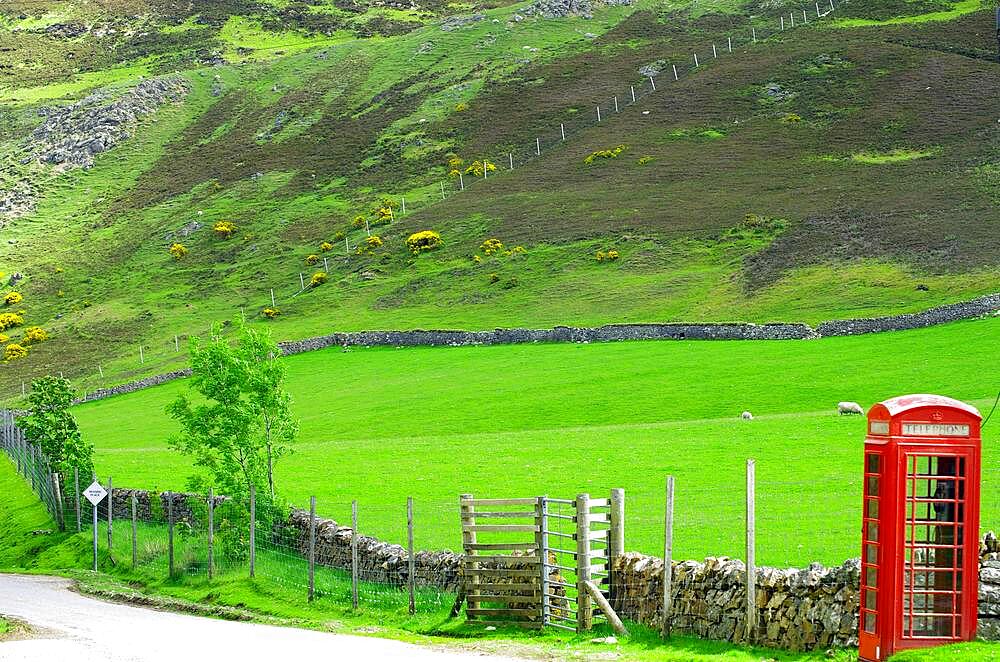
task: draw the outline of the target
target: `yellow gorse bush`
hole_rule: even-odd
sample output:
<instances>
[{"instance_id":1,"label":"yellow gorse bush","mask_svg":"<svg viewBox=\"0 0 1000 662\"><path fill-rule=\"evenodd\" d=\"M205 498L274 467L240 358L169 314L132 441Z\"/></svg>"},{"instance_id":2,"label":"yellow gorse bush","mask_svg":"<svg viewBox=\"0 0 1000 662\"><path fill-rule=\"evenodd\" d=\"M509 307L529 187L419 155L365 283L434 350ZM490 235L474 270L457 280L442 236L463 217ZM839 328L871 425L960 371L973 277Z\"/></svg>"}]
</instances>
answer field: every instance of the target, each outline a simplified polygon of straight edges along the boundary
<instances>
[{"instance_id":1,"label":"yellow gorse bush","mask_svg":"<svg viewBox=\"0 0 1000 662\"><path fill-rule=\"evenodd\" d=\"M327 282L328 278L327 274L324 272L317 272L312 275L310 282L310 287L314 288L319 286Z\"/></svg>"},{"instance_id":2,"label":"yellow gorse bush","mask_svg":"<svg viewBox=\"0 0 1000 662\"><path fill-rule=\"evenodd\" d=\"M381 247L384 243L383 239L378 235L372 235L365 238L358 246L356 250L356 254L368 254L372 253L377 249Z\"/></svg>"},{"instance_id":3,"label":"yellow gorse bush","mask_svg":"<svg viewBox=\"0 0 1000 662\"><path fill-rule=\"evenodd\" d=\"M424 230L410 235L405 242L407 247L414 255L418 255L419 253L434 250L438 248L442 245L442 240L440 234L432 230Z\"/></svg>"},{"instance_id":4,"label":"yellow gorse bush","mask_svg":"<svg viewBox=\"0 0 1000 662\"><path fill-rule=\"evenodd\" d=\"M4 344L8 342L9 342L10 338L7 334L0 333L0 344Z\"/></svg>"},{"instance_id":5,"label":"yellow gorse bush","mask_svg":"<svg viewBox=\"0 0 1000 662\"><path fill-rule=\"evenodd\" d=\"M43 328L36 326L26 328L23 340L23 344L29 344L42 342L48 339L48 333Z\"/></svg>"},{"instance_id":6,"label":"yellow gorse bush","mask_svg":"<svg viewBox=\"0 0 1000 662\"><path fill-rule=\"evenodd\" d=\"M0 330L6 330L23 324L24 322L22 314L11 312L0 313Z\"/></svg>"},{"instance_id":7,"label":"yellow gorse bush","mask_svg":"<svg viewBox=\"0 0 1000 662\"><path fill-rule=\"evenodd\" d=\"M309 254L305 259L305 263L308 265L313 265L317 264L320 260L319 256L315 254Z\"/></svg>"},{"instance_id":8,"label":"yellow gorse bush","mask_svg":"<svg viewBox=\"0 0 1000 662\"><path fill-rule=\"evenodd\" d=\"M214 224L213 229L216 235L224 239L229 239L237 232L238 227L233 221L219 221Z\"/></svg>"},{"instance_id":9,"label":"yellow gorse bush","mask_svg":"<svg viewBox=\"0 0 1000 662\"><path fill-rule=\"evenodd\" d=\"M20 293L15 291L11 291L6 294L4 298L4 304L9 306L10 305L15 305L20 303L23 301L23 297Z\"/></svg>"},{"instance_id":10,"label":"yellow gorse bush","mask_svg":"<svg viewBox=\"0 0 1000 662\"><path fill-rule=\"evenodd\" d=\"M10 343L4 349L4 353L3 357L5 361L15 360L25 358L28 356L28 349L20 344Z\"/></svg>"},{"instance_id":11,"label":"yellow gorse bush","mask_svg":"<svg viewBox=\"0 0 1000 662\"><path fill-rule=\"evenodd\" d=\"M492 172L496 170L496 166L492 163L485 159L481 160L483 161L477 160L473 161L465 170L466 174L472 174L477 177L482 177L485 172Z\"/></svg>"},{"instance_id":12,"label":"yellow gorse bush","mask_svg":"<svg viewBox=\"0 0 1000 662\"><path fill-rule=\"evenodd\" d=\"M333 249L333 245L329 242L325 241L321 243L320 248L321 252L328 252L332 250Z\"/></svg>"},{"instance_id":13,"label":"yellow gorse bush","mask_svg":"<svg viewBox=\"0 0 1000 662\"><path fill-rule=\"evenodd\" d=\"M275 307L265 307L261 312L264 317L268 319L273 319L280 315L280 310Z\"/></svg>"},{"instance_id":14,"label":"yellow gorse bush","mask_svg":"<svg viewBox=\"0 0 1000 662\"><path fill-rule=\"evenodd\" d=\"M175 260L179 260L188 254L188 250L183 244L177 243L173 243L168 250L170 254Z\"/></svg>"},{"instance_id":15,"label":"yellow gorse bush","mask_svg":"<svg viewBox=\"0 0 1000 662\"><path fill-rule=\"evenodd\" d=\"M504 247L501 241L495 238L491 238L482 242L479 248L484 255L489 256L502 252Z\"/></svg>"},{"instance_id":16,"label":"yellow gorse bush","mask_svg":"<svg viewBox=\"0 0 1000 662\"><path fill-rule=\"evenodd\" d=\"M616 158L629 149L626 145L622 144L610 149L604 150L600 150L593 152L584 159L584 164L593 164L598 159L612 159Z\"/></svg>"},{"instance_id":17,"label":"yellow gorse bush","mask_svg":"<svg viewBox=\"0 0 1000 662\"><path fill-rule=\"evenodd\" d=\"M612 249L606 252L604 251L596 251L595 257L598 262L615 261L619 259L620 255L618 251L614 249Z\"/></svg>"}]
</instances>

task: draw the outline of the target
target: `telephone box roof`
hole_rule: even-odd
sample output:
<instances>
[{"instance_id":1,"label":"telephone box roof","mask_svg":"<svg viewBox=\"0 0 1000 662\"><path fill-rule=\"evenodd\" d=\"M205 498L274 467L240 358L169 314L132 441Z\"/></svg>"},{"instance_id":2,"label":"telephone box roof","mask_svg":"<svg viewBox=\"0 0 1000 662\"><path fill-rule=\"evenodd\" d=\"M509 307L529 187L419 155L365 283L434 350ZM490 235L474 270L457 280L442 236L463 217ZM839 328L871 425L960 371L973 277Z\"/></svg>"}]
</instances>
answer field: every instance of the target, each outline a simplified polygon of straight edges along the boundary
<instances>
[{"instance_id":1,"label":"telephone box roof","mask_svg":"<svg viewBox=\"0 0 1000 662\"><path fill-rule=\"evenodd\" d=\"M890 416L894 417L904 412L925 407L947 407L961 410L979 419L982 418L980 412L974 407L963 402L944 396L928 394L913 394L892 398L879 403L887 409Z\"/></svg>"}]
</instances>

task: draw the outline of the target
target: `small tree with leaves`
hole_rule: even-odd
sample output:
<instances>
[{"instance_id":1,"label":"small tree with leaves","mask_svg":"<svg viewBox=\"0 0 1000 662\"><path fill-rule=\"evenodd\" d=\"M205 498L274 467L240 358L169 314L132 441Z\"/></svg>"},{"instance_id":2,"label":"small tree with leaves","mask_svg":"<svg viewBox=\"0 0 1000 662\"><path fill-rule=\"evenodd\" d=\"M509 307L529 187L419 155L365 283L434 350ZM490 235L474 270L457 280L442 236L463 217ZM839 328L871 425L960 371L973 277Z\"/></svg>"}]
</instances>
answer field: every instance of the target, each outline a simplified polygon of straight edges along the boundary
<instances>
[{"instance_id":1,"label":"small tree with leaves","mask_svg":"<svg viewBox=\"0 0 1000 662\"><path fill-rule=\"evenodd\" d=\"M72 477L75 468L88 481L93 471L93 446L84 441L76 421L70 410L73 399L73 392L69 381L61 377L47 376L33 381L28 399L28 415L18 418L18 424L29 442L37 445L48 458L66 486L67 480Z\"/></svg>"},{"instance_id":2,"label":"small tree with leaves","mask_svg":"<svg viewBox=\"0 0 1000 662\"><path fill-rule=\"evenodd\" d=\"M209 339L192 338L190 348L192 374L191 389L200 396L196 401L182 394L168 408L168 413L181 425L181 432L170 440L171 447L194 457L195 463L208 471L217 491L243 503L248 500L251 484L256 488L262 509L275 505L274 463L289 451L298 428L290 413L290 396L282 389L285 372L280 359L280 351L267 331L256 330L239 323L233 343L223 337L217 326ZM191 486L203 487L196 478Z\"/></svg>"}]
</instances>

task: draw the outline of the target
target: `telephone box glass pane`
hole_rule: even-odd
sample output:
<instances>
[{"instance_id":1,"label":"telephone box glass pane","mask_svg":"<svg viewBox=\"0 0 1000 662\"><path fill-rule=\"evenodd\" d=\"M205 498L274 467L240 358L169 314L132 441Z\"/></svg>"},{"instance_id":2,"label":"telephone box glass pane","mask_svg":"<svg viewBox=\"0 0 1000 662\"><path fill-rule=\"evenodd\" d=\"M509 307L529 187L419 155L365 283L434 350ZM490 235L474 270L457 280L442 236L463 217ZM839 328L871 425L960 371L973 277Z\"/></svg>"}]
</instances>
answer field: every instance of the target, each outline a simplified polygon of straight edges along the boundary
<instances>
[{"instance_id":1,"label":"telephone box glass pane","mask_svg":"<svg viewBox=\"0 0 1000 662\"><path fill-rule=\"evenodd\" d=\"M867 473L877 474L880 473L880 455L870 454L867 459Z\"/></svg>"},{"instance_id":2,"label":"telephone box glass pane","mask_svg":"<svg viewBox=\"0 0 1000 662\"><path fill-rule=\"evenodd\" d=\"M866 484L867 486L866 491L867 495L872 496L879 496L879 480L877 476L869 476L866 480Z\"/></svg>"},{"instance_id":3,"label":"telephone box glass pane","mask_svg":"<svg viewBox=\"0 0 1000 662\"><path fill-rule=\"evenodd\" d=\"M946 456L914 455L907 458L906 499L904 530L905 565L903 576L904 637L954 638L956 634L956 616L961 608L961 584L962 534L965 511L964 460Z\"/></svg>"},{"instance_id":4,"label":"telephone box glass pane","mask_svg":"<svg viewBox=\"0 0 1000 662\"><path fill-rule=\"evenodd\" d=\"M865 632L871 633L875 633L876 619L876 614L869 612L865 612L864 617L864 628Z\"/></svg>"}]
</instances>

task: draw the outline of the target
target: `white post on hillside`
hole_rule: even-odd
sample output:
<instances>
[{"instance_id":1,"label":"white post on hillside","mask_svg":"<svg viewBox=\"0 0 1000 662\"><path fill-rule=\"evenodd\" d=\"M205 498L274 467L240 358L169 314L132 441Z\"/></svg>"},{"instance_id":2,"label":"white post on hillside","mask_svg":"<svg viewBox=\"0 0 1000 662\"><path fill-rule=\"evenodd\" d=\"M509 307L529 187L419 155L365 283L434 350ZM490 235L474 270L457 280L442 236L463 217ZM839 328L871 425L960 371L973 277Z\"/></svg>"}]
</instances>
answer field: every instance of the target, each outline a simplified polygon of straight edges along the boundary
<instances>
[{"instance_id":1,"label":"white post on hillside","mask_svg":"<svg viewBox=\"0 0 1000 662\"><path fill-rule=\"evenodd\" d=\"M781 28L782 32L785 28L784 23L784 18L782 15L780 18L781 26Z\"/></svg>"},{"instance_id":2,"label":"white post on hillside","mask_svg":"<svg viewBox=\"0 0 1000 662\"><path fill-rule=\"evenodd\" d=\"M718 57L717 52L717 48L715 44L713 43L712 47L713 51L713 58L717 58Z\"/></svg>"},{"instance_id":3,"label":"white post on hillside","mask_svg":"<svg viewBox=\"0 0 1000 662\"><path fill-rule=\"evenodd\" d=\"M650 76L649 79L651 86L653 92L657 91L656 90L654 78L653 76Z\"/></svg>"},{"instance_id":4,"label":"white post on hillside","mask_svg":"<svg viewBox=\"0 0 1000 662\"><path fill-rule=\"evenodd\" d=\"M440 187L441 195L442 199L446 199L445 198L444 184L442 180L442 182L440 182Z\"/></svg>"},{"instance_id":5,"label":"white post on hillside","mask_svg":"<svg viewBox=\"0 0 1000 662\"><path fill-rule=\"evenodd\" d=\"M561 138L564 142L566 138L564 124L562 123L560 124L561 134Z\"/></svg>"},{"instance_id":6,"label":"white post on hillside","mask_svg":"<svg viewBox=\"0 0 1000 662\"><path fill-rule=\"evenodd\" d=\"M675 77L675 81L679 80L679 77L676 65L672 65L673 71Z\"/></svg>"},{"instance_id":7,"label":"white post on hillside","mask_svg":"<svg viewBox=\"0 0 1000 662\"><path fill-rule=\"evenodd\" d=\"M790 12L790 16L791 26L793 28L795 27L794 18L794 12Z\"/></svg>"},{"instance_id":8,"label":"white post on hillside","mask_svg":"<svg viewBox=\"0 0 1000 662\"><path fill-rule=\"evenodd\" d=\"M406 210L405 197L401 197L401 215L405 215L406 214Z\"/></svg>"},{"instance_id":9,"label":"white post on hillside","mask_svg":"<svg viewBox=\"0 0 1000 662\"><path fill-rule=\"evenodd\" d=\"M536 137L536 156L540 156L540 139Z\"/></svg>"},{"instance_id":10,"label":"white post on hillside","mask_svg":"<svg viewBox=\"0 0 1000 662\"><path fill-rule=\"evenodd\" d=\"M175 345L175 352L179 352L179 339L177 334L176 333L174 337Z\"/></svg>"},{"instance_id":11,"label":"white post on hillside","mask_svg":"<svg viewBox=\"0 0 1000 662\"><path fill-rule=\"evenodd\" d=\"M329 273L328 259L325 257L323 258L324 264L324 271L328 273Z\"/></svg>"},{"instance_id":12,"label":"white post on hillside","mask_svg":"<svg viewBox=\"0 0 1000 662\"><path fill-rule=\"evenodd\" d=\"M636 98L634 86L630 86L630 91L632 99L632 103L636 103Z\"/></svg>"},{"instance_id":13,"label":"white post on hillside","mask_svg":"<svg viewBox=\"0 0 1000 662\"><path fill-rule=\"evenodd\" d=\"M597 122L601 122L600 106L598 105L596 106Z\"/></svg>"},{"instance_id":14,"label":"white post on hillside","mask_svg":"<svg viewBox=\"0 0 1000 662\"><path fill-rule=\"evenodd\" d=\"M808 23L807 13L805 9L802 9L803 22L806 23Z\"/></svg>"},{"instance_id":15,"label":"white post on hillside","mask_svg":"<svg viewBox=\"0 0 1000 662\"><path fill-rule=\"evenodd\" d=\"M300 272L300 289L303 290L305 289L304 280L304 276L302 272ZM345 237L345 244L346 242L347 241ZM349 244L348 246L348 251L349 249Z\"/></svg>"},{"instance_id":16,"label":"white post on hillside","mask_svg":"<svg viewBox=\"0 0 1000 662\"><path fill-rule=\"evenodd\" d=\"M103 370L101 365L98 365L99 373L100 378L104 378ZM23 384L22 382L22 386L23 388Z\"/></svg>"},{"instance_id":17,"label":"white post on hillside","mask_svg":"<svg viewBox=\"0 0 1000 662\"><path fill-rule=\"evenodd\" d=\"M367 217L365 217L365 225L366 235L370 237L370 228L369 223ZM391 213L391 208L390 211Z\"/></svg>"},{"instance_id":18,"label":"white post on hillside","mask_svg":"<svg viewBox=\"0 0 1000 662\"><path fill-rule=\"evenodd\" d=\"M460 190L464 192L464 178L461 172L459 172L460 184Z\"/></svg>"},{"instance_id":19,"label":"white post on hillside","mask_svg":"<svg viewBox=\"0 0 1000 662\"><path fill-rule=\"evenodd\" d=\"M819 18L821 15L818 2L814 4L816 5L815 6L817 18Z\"/></svg>"},{"instance_id":20,"label":"white post on hillside","mask_svg":"<svg viewBox=\"0 0 1000 662\"><path fill-rule=\"evenodd\" d=\"M617 96L613 96L614 101L614 105L615 111L617 114L619 112L619 108Z\"/></svg>"},{"instance_id":21,"label":"white post on hillside","mask_svg":"<svg viewBox=\"0 0 1000 662\"><path fill-rule=\"evenodd\" d=\"M513 171L514 167L512 152L508 152L509 160L509 169Z\"/></svg>"},{"instance_id":22,"label":"white post on hillside","mask_svg":"<svg viewBox=\"0 0 1000 662\"><path fill-rule=\"evenodd\" d=\"M139 348L140 360L140 364L144 364L144 354L142 345L140 343ZM62 374L59 375L62 377Z\"/></svg>"},{"instance_id":23,"label":"white post on hillside","mask_svg":"<svg viewBox=\"0 0 1000 662\"><path fill-rule=\"evenodd\" d=\"M756 31L755 33L755 27L752 27L752 41L755 45L757 41Z\"/></svg>"},{"instance_id":24,"label":"white post on hillside","mask_svg":"<svg viewBox=\"0 0 1000 662\"><path fill-rule=\"evenodd\" d=\"M270 294L272 303L272 307L276 307L274 292L273 288L271 289L270 290Z\"/></svg>"},{"instance_id":25,"label":"white post on hillside","mask_svg":"<svg viewBox=\"0 0 1000 662\"><path fill-rule=\"evenodd\" d=\"M26 386L25 381L22 381L22 387L21 389L22 393L22 397L25 397L26 395Z\"/></svg>"},{"instance_id":26,"label":"white post on hillside","mask_svg":"<svg viewBox=\"0 0 1000 662\"><path fill-rule=\"evenodd\" d=\"M698 57L696 52L694 55L694 66L697 67L699 66L699 62Z\"/></svg>"}]
</instances>

